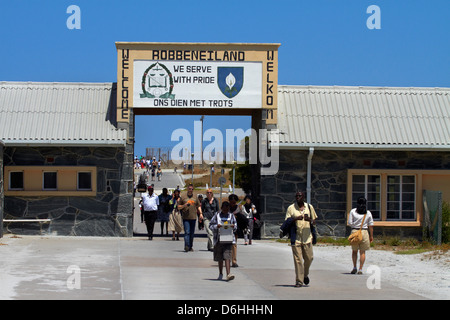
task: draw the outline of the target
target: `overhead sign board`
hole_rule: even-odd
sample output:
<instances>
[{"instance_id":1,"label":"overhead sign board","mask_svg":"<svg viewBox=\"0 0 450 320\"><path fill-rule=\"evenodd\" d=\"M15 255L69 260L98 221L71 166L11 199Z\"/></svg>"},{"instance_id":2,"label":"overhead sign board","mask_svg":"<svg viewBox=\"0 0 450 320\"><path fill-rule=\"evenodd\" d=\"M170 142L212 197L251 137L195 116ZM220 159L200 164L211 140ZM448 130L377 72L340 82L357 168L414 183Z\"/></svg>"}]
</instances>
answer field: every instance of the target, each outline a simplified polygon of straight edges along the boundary
<instances>
[{"instance_id":1,"label":"overhead sign board","mask_svg":"<svg viewBox=\"0 0 450 320\"><path fill-rule=\"evenodd\" d=\"M245 44L171 43L137 43L117 42L116 46L118 51L117 112L117 122L130 122L130 108L158 108L171 109L176 108L193 109L216 108L254 109L267 109L273 111L265 113L273 115L277 107L278 51L279 44Z\"/></svg>"},{"instance_id":2,"label":"overhead sign board","mask_svg":"<svg viewBox=\"0 0 450 320\"><path fill-rule=\"evenodd\" d=\"M262 62L240 62L228 63L212 61L172 61L134 60L133 108L147 108L160 107L175 108L179 107L192 108L228 107L237 108L262 108Z\"/></svg>"}]
</instances>

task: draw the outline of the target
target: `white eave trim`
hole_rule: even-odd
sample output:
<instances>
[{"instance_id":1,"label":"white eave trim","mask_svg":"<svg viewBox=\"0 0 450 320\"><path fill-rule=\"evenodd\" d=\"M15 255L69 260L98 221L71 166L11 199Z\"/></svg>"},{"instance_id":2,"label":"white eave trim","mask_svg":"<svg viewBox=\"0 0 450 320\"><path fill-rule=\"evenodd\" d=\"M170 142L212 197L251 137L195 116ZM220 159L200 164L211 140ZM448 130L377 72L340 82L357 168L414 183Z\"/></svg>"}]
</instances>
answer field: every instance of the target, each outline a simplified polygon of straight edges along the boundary
<instances>
[{"instance_id":1,"label":"white eave trim","mask_svg":"<svg viewBox=\"0 0 450 320\"><path fill-rule=\"evenodd\" d=\"M6 141L4 143L5 147L44 147L48 146L63 147L126 147L126 141L70 141L50 140L46 140L32 141L28 140L24 141L19 141L15 140L10 142Z\"/></svg>"},{"instance_id":2,"label":"white eave trim","mask_svg":"<svg viewBox=\"0 0 450 320\"><path fill-rule=\"evenodd\" d=\"M429 145L425 146L421 145L415 145L375 144L322 144L300 143L282 143L278 143L279 149L292 150L296 149L307 150L312 147L316 150L369 150L400 151L450 151L450 145Z\"/></svg>"}]
</instances>

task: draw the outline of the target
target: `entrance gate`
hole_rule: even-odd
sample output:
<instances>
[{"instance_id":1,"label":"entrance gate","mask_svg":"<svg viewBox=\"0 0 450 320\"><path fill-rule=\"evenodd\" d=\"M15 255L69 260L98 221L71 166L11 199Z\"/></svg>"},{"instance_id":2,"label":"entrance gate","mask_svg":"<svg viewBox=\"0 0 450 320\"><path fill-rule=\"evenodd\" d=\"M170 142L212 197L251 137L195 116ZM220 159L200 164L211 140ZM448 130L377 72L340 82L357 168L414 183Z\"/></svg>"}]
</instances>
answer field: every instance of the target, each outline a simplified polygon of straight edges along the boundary
<instances>
[{"instance_id":1,"label":"entrance gate","mask_svg":"<svg viewBox=\"0 0 450 320\"><path fill-rule=\"evenodd\" d=\"M134 152L135 115L250 115L252 119L252 129L275 129L277 121L278 44L228 44L206 43L139 43L117 42L118 71L117 88L117 120L118 128L128 130L127 150ZM252 165L252 192L258 204L259 194L261 163L257 162ZM202 162L207 160L201 154L200 158Z\"/></svg>"}]
</instances>

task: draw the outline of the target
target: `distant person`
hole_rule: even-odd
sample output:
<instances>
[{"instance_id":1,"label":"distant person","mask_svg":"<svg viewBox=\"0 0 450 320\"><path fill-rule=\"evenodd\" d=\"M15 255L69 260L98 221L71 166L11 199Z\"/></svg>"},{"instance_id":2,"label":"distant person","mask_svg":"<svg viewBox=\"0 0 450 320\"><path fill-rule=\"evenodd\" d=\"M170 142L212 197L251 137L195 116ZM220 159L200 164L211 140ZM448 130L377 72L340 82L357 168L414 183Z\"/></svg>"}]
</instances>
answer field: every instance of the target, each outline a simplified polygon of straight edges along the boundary
<instances>
[{"instance_id":1,"label":"distant person","mask_svg":"<svg viewBox=\"0 0 450 320\"><path fill-rule=\"evenodd\" d=\"M359 197L357 201L357 207L352 209L349 214L348 220L348 224L352 229L352 233L356 232L361 229L362 233L362 240L359 244L353 245L352 243L352 254L353 268L350 274L362 274L362 271L366 256L365 257L365 252L370 249L370 243L373 242L373 227L374 221L371 212L367 208L367 200L363 197ZM358 272L357 270L357 266L358 250L360 254L360 264ZM371 232L369 236L368 230Z\"/></svg>"},{"instance_id":2,"label":"distant person","mask_svg":"<svg viewBox=\"0 0 450 320\"><path fill-rule=\"evenodd\" d=\"M156 170L153 166L151 170L151 181L155 181L155 176Z\"/></svg>"},{"instance_id":3,"label":"distant person","mask_svg":"<svg viewBox=\"0 0 450 320\"><path fill-rule=\"evenodd\" d=\"M199 211L198 219L202 222L203 218L201 208L197 198L193 193L194 188L192 184L189 184L187 194L185 197L180 197L180 200L178 202L178 209L181 211L183 220L183 226L185 231L184 242L185 246L184 249L186 252L193 251L193 244L195 232L195 226L197 219L197 212Z\"/></svg>"},{"instance_id":4,"label":"distant person","mask_svg":"<svg viewBox=\"0 0 450 320\"><path fill-rule=\"evenodd\" d=\"M296 277L295 287L301 287L310 283L309 275L309 270L313 260L313 248L312 239L311 224L315 224L315 220L317 216L313 206L304 202L305 197L303 192L297 192L295 196L295 202L288 207L285 220L291 218L296 225L295 240L294 244L291 247L293 253Z\"/></svg>"},{"instance_id":5,"label":"distant person","mask_svg":"<svg viewBox=\"0 0 450 320\"><path fill-rule=\"evenodd\" d=\"M180 234L183 230L183 222L181 214L178 208L178 207L177 203L180 197L180 190L176 189L175 189L173 193L172 198L169 202L170 205L172 210L170 215L169 216L168 230L172 232L172 240L179 240L179 236ZM176 233L176 237L175 239L175 235Z\"/></svg>"},{"instance_id":6,"label":"distant person","mask_svg":"<svg viewBox=\"0 0 450 320\"><path fill-rule=\"evenodd\" d=\"M247 195L246 195L244 199L245 204L241 206L241 211L244 216L248 219L248 223L247 227L243 231L245 243L245 245L249 244L250 245L252 244L253 230L254 224L254 220L256 216L257 211L255 206L252 202L251 196Z\"/></svg>"},{"instance_id":7,"label":"distant person","mask_svg":"<svg viewBox=\"0 0 450 320\"><path fill-rule=\"evenodd\" d=\"M144 219L146 224L148 235L149 240L153 240L153 234L154 224L157 218L157 214L159 202L159 198L153 191L153 187L149 185L148 190L148 194L142 194L142 202L144 210Z\"/></svg>"},{"instance_id":8,"label":"distant person","mask_svg":"<svg viewBox=\"0 0 450 320\"><path fill-rule=\"evenodd\" d=\"M228 198L230 206L230 211L234 216L237 222L238 216L241 212L240 208L237 202L239 200L236 194L230 194ZM235 240L232 245L232 262L231 266L235 268L238 267L237 260L237 236L238 238L237 232L237 228L234 234L235 238Z\"/></svg>"},{"instance_id":9,"label":"distant person","mask_svg":"<svg viewBox=\"0 0 450 320\"><path fill-rule=\"evenodd\" d=\"M213 233L209 226L210 222L213 217L219 210L219 202L213 195L212 188L208 188L206 194L206 198L201 202L203 216L203 220L208 239L207 244L207 249L212 252L214 247L213 242Z\"/></svg>"},{"instance_id":10,"label":"distant person","mask_svg":"<svg viewBox=\"0 0 450 320\"><path fill-rule=\"evenodd\" d=\"M171 207L169 203L169 202L172 198L172 196L168 194L168 192L167 188L163 188L162 193L159 197L158 220L160 221L161 225L161 235L163 235L164 225L166 226L166 235L168 235L168 228L169 216L171 212Z\"/></svg>"},{"instance_id":11,"label":"distant person","mask_svg":"<svg viewBox=\"0 0 450 320\"><path fill-rule=\"evenodd\" d=\"M162 175L162 169L159 167L156 174L157 174L157 180L160 181L161 181Z\"/></svg>"},{"instance_id":12,"label":"distant person","mask_svg":"<svg viewBox=\"0 0 450 320\"><path fill-rule=\"evenodd\" d=\"M198 228L199 230L203 230L204 228L204 218L201 222L199 218L198 223ZM201 206L203 200L203 196L204 195L200 194L199 193L197 197L200 205L199 208L202 209ZM199 216L199 210L197 213L197 216ZM203 214L203 209L202 212Z\"/></svg>"},{"instance_id":13,"label":"distant person","mask_svg":"<svg viewBox=\"0 0 450 320\"><path fill-rule=\"evenodd\" d=\"M230 202L224 201L221 207L221 211L216 213L211 220L209 227L212 231L214 235L214 261L218 261L219 275L218 280L223 280L223 264L224 260L227 274L226 281L234 280L235 276L231 272L230 264L231 265L232 246L235 242L235 235L237 228L237 223L235 217L230 211Z\"/></svg>"}]
</instances>

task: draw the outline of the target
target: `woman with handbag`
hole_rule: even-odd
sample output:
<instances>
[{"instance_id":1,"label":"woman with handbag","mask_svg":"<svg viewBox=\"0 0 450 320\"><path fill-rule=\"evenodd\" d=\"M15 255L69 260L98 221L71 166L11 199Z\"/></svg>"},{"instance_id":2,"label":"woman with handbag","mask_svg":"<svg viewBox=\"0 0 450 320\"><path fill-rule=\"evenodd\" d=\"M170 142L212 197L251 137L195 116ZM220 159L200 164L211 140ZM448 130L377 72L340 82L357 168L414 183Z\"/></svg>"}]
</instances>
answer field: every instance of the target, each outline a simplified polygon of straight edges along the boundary
<instances>
[{"instance_id":1,"label":"woman with handbag","mask_svg":"<svg viewBox=\"0 0 450 320\"><path fill-rule=\"evenodd\" d=\"M352 248L352 253L353 269L350 274L362 274L362 270L365 260L365 253L370 247L370 243L373 242L373 218L371 212L367 208L367 200L363 197L359 197L357 201L357 207L352 209L349 214L348 221L348 225L353 229L349 238ZM357 266L358 250L360 254L360 266L357 272Z\"/></svg>"}]
</instances>

